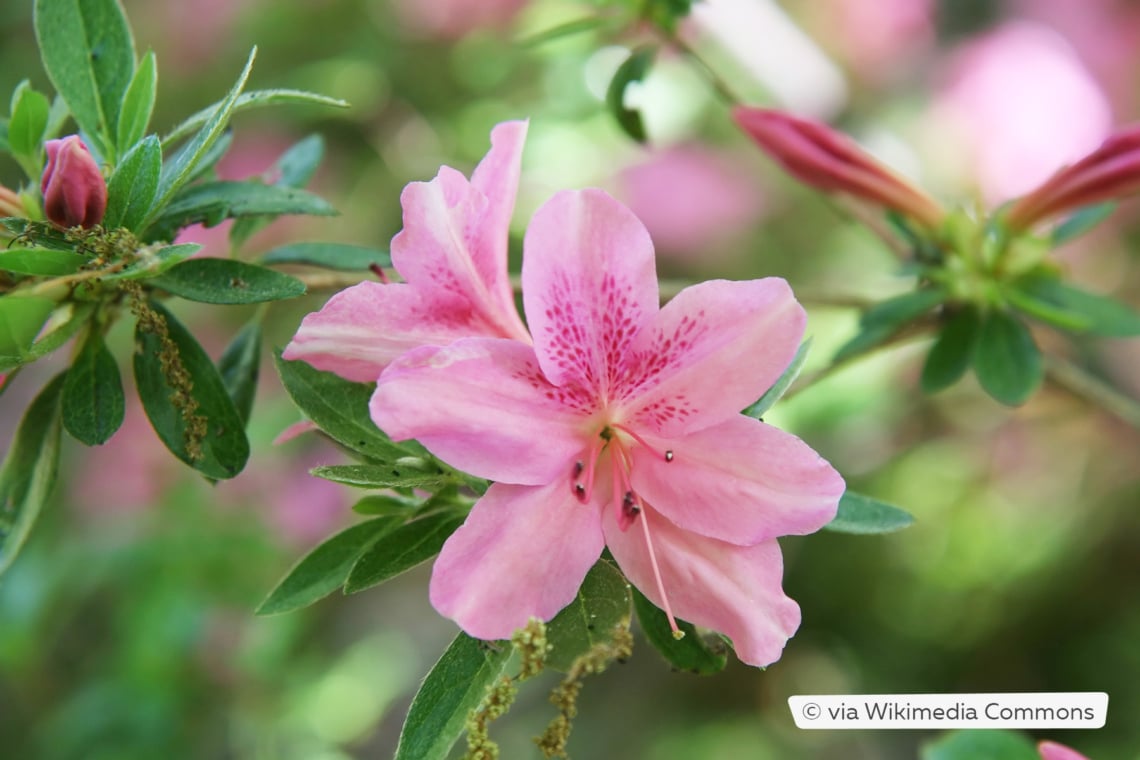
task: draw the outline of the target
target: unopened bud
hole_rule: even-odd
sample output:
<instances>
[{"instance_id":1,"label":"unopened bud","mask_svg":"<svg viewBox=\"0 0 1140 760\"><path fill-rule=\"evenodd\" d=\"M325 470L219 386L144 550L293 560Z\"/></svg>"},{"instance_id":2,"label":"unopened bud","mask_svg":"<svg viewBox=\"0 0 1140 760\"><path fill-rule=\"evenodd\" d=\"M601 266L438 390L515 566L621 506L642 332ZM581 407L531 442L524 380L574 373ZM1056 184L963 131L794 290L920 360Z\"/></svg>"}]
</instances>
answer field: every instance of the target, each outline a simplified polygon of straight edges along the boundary
<instances>
[{"instance_id":1,"label":"unopened bud","mask_svg":"<svg viewBox=\"0 0 1140 760\"><path fill-rule=\"evenodd\" d=\"M41 182L45 215L51 222L64 227L80 226L88 229L102 221L107 206L107 186L98 166L79 136L73 135L62 139L50 140L44 143L48 161Z\"/></svg>"}]
</instances>

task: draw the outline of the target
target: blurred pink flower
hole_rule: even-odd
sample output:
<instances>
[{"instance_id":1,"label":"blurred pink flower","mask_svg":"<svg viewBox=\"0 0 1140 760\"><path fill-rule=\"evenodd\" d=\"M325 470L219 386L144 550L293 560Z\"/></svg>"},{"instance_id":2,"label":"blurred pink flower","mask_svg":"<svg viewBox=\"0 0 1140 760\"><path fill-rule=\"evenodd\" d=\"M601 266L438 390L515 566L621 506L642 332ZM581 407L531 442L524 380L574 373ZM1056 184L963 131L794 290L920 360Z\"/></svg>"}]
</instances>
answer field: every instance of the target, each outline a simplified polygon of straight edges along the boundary
<instances>
[{"instance_id":1,"label":"blurred pink flower","mask_svg":"<svg viewBox=\"0 0 1140 760\"><path fill-rule=\"evenodd\" d=\"M559 193L535 213L524 240L523 300L535 343L477 337L409 350L383 371L370 407L374 421L395 440L415 438L449 464L495 482L444 546L434 566L430 589L433 606L476 638L504 639L534 616L547 621L573 599L585 575L607 545L629 580L673 620L673 614L730 636L740 660L757 666L774 662L800 623L799 607L781 591L782 560L776 536L817 531L833 517L845 483L835 470L798 438L738 413L776 380L791 359L801 339L806 316L784 280L714 281L691 286L661 309L650 236L632 212L600 190Z\"/></svg>"},{"instance_id":2,"label":"blurred pink flower","mask_svg":"<svg viewBox=\"0 0 1140 760\"><path fill-rule=\"evenodd\" d=\"M940 134L940 149L963 151L972 168L971 175L991 205L1031 190L1059 167L1092 150L1109 132L1112 117L1104 94L1064 39L1043 25L1012 21L979 38L966 43L951 58L930 117L940 130L949 125L951 135L962 143L960 147L948 146Z\"/></svg>"},{"instance_id":3,"label":"blurred pink flower","mask_svg":"<svg viewBox=\"0 0 1140 760\"><path fill-rule=\"evenodd\" d=\"M653 152L642 162L623 169L618 178L619 196L645 225L661 255L672 253L694 259L705 256L708 250L735 237L759 219L765 203L751 175L728 157L700 145L692 144Z\"/></svg>"},{"instance_id":4,"label":"blurred pink flower","mask_svg":"<svg viewBox=\"0 0 1140 760\"><path fill-rule=\"evenodd\" d=\"M1063 745L1048 741L1044 741L1038 744L1038 749L1041 756L1042 760L1089 760L1085 756Z\"/></svg>"},{"instance_id":5,"label":"blurred pink flower","mask_svg":"<svg viewBox=\"0 0 1140 760\"><path fill-rule=\"evenodd\" d=\"M529 0L393 0L392 7L402 23L414 34L448 40L457 40L480 28L502 28L508 25Z\"/></svg>"},{"instance_id":6,"label":"blurred pink flower","mask_svg":"<svg viewBox=\"0 0 1140 760\"><path fill-rule=\"evenodd\" d=\"M862 79L874 81L887 79L909 69L905 64L934 43L934 4L932 0L813 0L807 4L813 28L826 47L834 48Z\"/></svg>"},{"instance_id":7,"label":"blurred pink flower","mask_svg":"<svg viewBox=\"0 0 1140 760\"><path fill-rule=\"evenodd\" d=\"M65 138L49 140L43 145L48 159L40 182L45 216L52 222L63 227L81 226L88 229L102 221L107 206L107 185L99 166L79 136L72 135Z\"/></svg>"}]
</instances>

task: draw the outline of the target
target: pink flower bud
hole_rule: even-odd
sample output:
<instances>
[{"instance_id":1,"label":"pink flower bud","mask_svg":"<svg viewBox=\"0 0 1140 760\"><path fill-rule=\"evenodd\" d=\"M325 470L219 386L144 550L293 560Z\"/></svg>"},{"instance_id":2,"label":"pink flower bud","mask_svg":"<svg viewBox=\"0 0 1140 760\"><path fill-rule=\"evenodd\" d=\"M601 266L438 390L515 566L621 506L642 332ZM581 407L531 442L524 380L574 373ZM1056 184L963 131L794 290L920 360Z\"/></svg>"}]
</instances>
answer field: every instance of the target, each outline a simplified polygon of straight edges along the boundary
<instances>
[{"instance_id":1,"label":"pink flower bud","mask_svg":"<svg viewBox=\"0 0 1140 760\"><path fill-rule=\"evenodd\" d=\"M1126 130L1113 134L1097 149L1075 163L1060 170L1039 187L1016 201L1010 208L1006 217L1007 224L1014 230L1026 230L1039 221L1066 211L1122 197L1140 189L1140 124Z\"/></svg>"},{"instance_id":2,"label":"pink flower bud","mask_svg":"<svg viewBox=\"0 0 1140 760\"><path fill-rule=\"evenodd\" d=\"M21 200L17 194L8 188L0 184L0 218L7 217L25 217L27 213Z\"/></svg>"},{"instance_id":3,"label":"pink flower bud","mask_svg":"<svg viewBox=\"0 0 1140 760\"><path fill-rule=\"evenodd\" d=\"M103 219L107 203L107 190L106 183L98 166L85 145L78 136L73 135L66 138L46 141L45 148L48 159L41 182L45 215L51 222L64 227L81 226L85 228L93 227Z\"/></svg>"},{"instance_id":4,"label":"pink flower bud","mask_svg":"<svg viewBox=\"0 0 1140 760\"><path fill-rule=\"evenodd\" d=\"M1063 745L1047 741L1043 741L1038 744L1038 750L1041 756L1042 760L1089 760L1085 756Z\"/></svg>"},{"instance_id":5,"label":"pink flower bud","mask_svg":"<svg viewBox=\"0 0 1140 760\"><path fill-rule=\"evenodd\" d=\"M733 115L738 124L771 156L799 181L824 191L843 193L899 212L932 229L939 226L945 213L939 204L923 192L896 175L860 148L853 140L821 123L798 118L778 111L748 107L736 107Z\"/></svg>"}]
</instances>

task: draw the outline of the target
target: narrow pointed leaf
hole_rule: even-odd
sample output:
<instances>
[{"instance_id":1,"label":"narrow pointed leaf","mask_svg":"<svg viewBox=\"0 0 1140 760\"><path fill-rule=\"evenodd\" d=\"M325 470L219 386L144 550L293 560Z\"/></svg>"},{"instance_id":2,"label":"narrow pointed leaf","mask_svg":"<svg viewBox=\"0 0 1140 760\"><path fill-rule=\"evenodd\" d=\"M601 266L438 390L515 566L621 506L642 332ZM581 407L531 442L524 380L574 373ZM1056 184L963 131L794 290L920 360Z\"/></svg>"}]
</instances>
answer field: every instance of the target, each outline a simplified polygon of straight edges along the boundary
<instances>
[{"instance_id":1,"label":"narrow pointed leaf","mask_svg":"<svg viewBox=\"0 0 1140 760\"><path fill-rule=\"evenodd\" d=\"M140 399L159 438L175 456L208 477L222 479L234 477L242 470L249 456L249 445L241 419L214 364L192 335L160 305L151 301L148 306L164 319L177 357L190 381L189 395L198 404L194 415L205 433L199 438L187 434L188 425L183 413L184 408L171 400L175 392L164 372L163 356L164 346L158 335L139 326L135 335L134 371ZM200 451L195 451L195 440Z\"/></svg>"},{"instance_id":2,"label":"narrow pointed leaf","mask_svg":"<svg viewBox=\"0 0 1140 760\"><path fill-rule=\"evenodd\" d=\"M351 509L358 514L377 516L400 516L409 517L420 505L415 501L400 497L377 494L367 496L356 502Z\"/></svg>"},{"instance_id":3,"label":"narrow pointed leaf","mask_svg":"<svg viewBox=\"0 0 1140 760\"><path fill-rule=\"evenodd\" d=\"M151 118L155 101L157 77L156 59L153 51L148 51L141 61L124 95L117 130L117 144L120 155L126 153L144 137Z\"/></svg>"},{"instance_id":4,"label":"narrow pointed leaf","mask_svg":"<svg viewBox=\"0 0 1140 760\"><path fill-rule=\"evenodd\" d=\"M686 634L682 639L675 639L665 613L635 588L632 591L634 606L641 629L646 638L675 669L704 676L722 671L727 664L727 645L719 640L706 641L691 623L676 619L677 627Z\"/></svg>"},{"instance_id":5,"label":"narrow pointed leaf","mask_svg":"<svg viewBox=\"0 0 1140 760\"><path fill-rule=\"evenodd\" d=\"M31 249L13 248L6 250L0 250L0 270L21 274L48 276L59 276L75 273L90 260L86 257L69 251L60 251L49 249Z\"/></svg>"},{"instance_id":6,"label":"narrow pointed leaf","mask_svg":"<svg viewBox=\"0 0 1140 760\"><path fill-rule=\"evenodd\" d=\"M889 533L905 528L914 522L913 516L899 508L864 495L847 490L842 496L839 503L836 517L822 529L828 531L851 534L866 535Z\"/></svg>"},{"instance_id":7,"label":"narrow pointed leaf","mask_svg":"<svg viewBox=\"0 0 1140 760\"><path fill-rule=\"evenodd\" d=\"M293 145L280 156L268 173L270 175L276 174L277 178L271 182L274 186L301 189L310 181L324 155L324 142L320 135L310 135ZM273 213L259 216L245 215L235 221L230 230L230 239L233 246L240 247L255 233L276 219L278 214Z\"/></svg>"},{"instance_id":8,"label":"narrow pointed leaf","mask_svg":"<svg viewBox=\"0 0 1140 760\"><path fill-rule=\"evenodd\" d=\"M1040 386L1044 376L1044 370L1042 357L1029 331L1022 322L1009 314L1001 311L992 311L983 317L973 359L973 368L983 389L996 400L1005 405L1014 406L1024 403Z\"/></svg>"},{"instance_id":9,"label":"narrow pointed leaf","mask_svg":"<svg viewBox=\"0 0 1140 760\"><path fill-rule=\"evenodd\" d=\"M925 361L922 371L920 383L924 392L931 394L953 385L963 376L972 363L974 350L978 337L980 322L977 311L974 307L968 306L961 309L946 322Z\"/></svg>"},{"instance_id":10,"label":"narrow pointed leaf","mask_svg":"<svg viewBox=\"0 0 1140 760\"><path fill-rule=\"evenodd\" d=\"M69 303L57 307L43 326L35 341L22 357L5 357L0 353L0 372L6 372L23 364L32 362L47 355L61 347L85 324L96 307L92 303ZM0 317L3 311L2 304L0 304ZM0 334L4 331L0 326Z\"/></svg>"},{"instance_id":11,"label":"narrow pointed leaf","mask_svg":"<svg viewBox=\"0 0 1140 760\"><path fill-rule=\"evenodd\" d=\"M1055 227L1050 237L1052 244L1056 246L1087 233L1106 219L1116 210L1117 203L1113 201L1107 202L1079 209Z\"/></svg>"},{"instance_id":12,"label":"narrow pointed leaf","mask_svg":"<svg viewBox=\"0 0 1140 760\"><path fill-rule=\"evenodd\" d=\"M10 149L14 154L36 160L41 154L43 137L48 121L50 106L47 97L31 88L26 80L17 87L14 94L11 111L11 118L8 125L8 138Z\"/></svg>"},{"instance_id":13,"label":"narrow pointed leaf","mask_svg":"<svg viewBox=\"0 0 1140 760\"><path fill-rule=\"evenodd\" d=\"M1070 315L1087 323L1084 327L1077 330L1104 337L1131 337L1140 336L1140 312L1109 297L1088 292L1065 284L1056 278L1045 276L1033 276L1019 281L1016 286L1021 292L1053 306Z\"/></svg>"},{"instance_id":14,"label":"narrow pointed leaf","mask_svg":"<svg viewBox=\"0 0 1140 760\"><path fill-rule=\"evenodd\" d=\"M807 358L812 342L810 337L801 344L789 365L769 390L757 401L741 412L746 416L759 419L780 399L799 375Z\"/></svg>"},{"instance_id":15,"label":"narrow pointed leaf","mask_svg":"<svg viewBox=\"0 0 1140 760\"><path fill-rule=\"evenodd\" d=\"M399 518L382 517L353 525L322 543L300 560L285 576L256 610L256 615L273 615L292 611L311 605L344 585L352 568L362 554L381 536L400 524Z\"/></svg>"},{"instance_id":16,"label":"narrow pointed leaf","mask_svg":"<svg viewBox=\"0 0 1140 760\"><path fill-rule=\"evenodd\" d=\"M360 488L386 489L391 488L429 488L448 482L449 477L435 468L423 469L423 465L428 464L417 458L405 456L404 459L418 459L415 465L400 465L400 459L391 464L361 464L320 466L311 470L312 475L334 482Z\"/></svg>"},{"instance_id":17,"label":"narrow pointed leaf","mask_svg":"<svg viewBox=\"0 0 1140 760\"><path fill-rule=\"evenodd\" d=\"M125 155L108 182L108 204L103 223L108 229L123 227L136 232L141 231L140 226L148 215L155 201L162 167L162 153L157 137L152 135L136 145Z\"/></svg>"},{"instance_id":18,"label":"narrow pointed leaf","mask_svg":"<svg viewBox=\"0 0 1140 760\"><path fill-rule=\"evenodd\" d=\"M643 47L633 52L618 68L607 89L606 98L607 107L623 131L630 137L641 144L648 140L640 112L625 105L625 97L627 89L631 83L643 80L650 70L656 54L656 47Z\"/></svg>"},{"instance_id":19,"label":"narrow pointed leaf","mask_svg":"<svg viewBox=\"0 0 1140 760\"><path fill-rule=\"evenodd\" d=\"M64 379L62 373L48 383L28 408L16 431L15 436L0 473L0 576L10 567L26 540L55 483L58 467L61 430L59 411L59 401Z\"/></svg>"},{"instance_id":20,"label":"narrow pointed leaf","mask_svg":"<svg viewBox=\"0 0 1140 760\"><path fill-rule=\"evenodd\" d=\"M356 245L337 243L310 242L291 244L272 249L260 260L266 264L301 264L345 271L368 271L372 266L391 267L391 257L387 251Z\"/></svg>"},{"instance_id":21,"label":"narrow pointed leaf","mask_svg":"<svg viewBox=\"0 0 1140 760\"><path fill-rule=\"evenodd\" d=\"M860 320L860 332L843 346L839 350L834 358L837 363L868 351L885 342L914 320L930 311L945 300L946 295L944 290L935 287L922 289L894 297L876 305L864 313Z\"/></svg>"},{"instance_id":22,"label":"narrow pointed leaf","mask_svg":"<svg viewBox=\"0 0 1140 760\"><path fill-rule=\"evenodd\" d=\"M394 760L444 760L464 730L468 714L480 704L490 686L504 673L512 652L511 646L490 644L460 633L428 674L412 702L400 736Z\"/></svg>"},{"instance_id":23,"label":"narrow pointed leaf","mask_svg":"<svg viewBox=\"0 0 1140 760\"><path fill-rule=\"evenodd\" d=\"M596 645L612 640L615 628L621 627L628 630L632 614L630 585L618 569L608 560L599 560L587 574L574 600L546 625L547 639L551 647L545 663L555 669L565 672L571 668L575 660Z\"/></svg>"},{"instance_id":24,"label":"narrow pointed leaf","mask_svg":"<svg viewBox=\"0 0 1140 760\"><path fill-rule=\"evenodd\" d=\"M301 214L327 216L337 215L335 209L320 197L303 190L279 185L267 185L257 181L217 181L193 185L185 189L172 199L154 222L147 235L155 232L168 239L180 229L191 224L201 223L208 227L216 225L227 219L267 215Z\"/></svg>"},{"instance_id":25,"label":"narrow pointed leaf","mask_svg":"<svg viewBox=\"0 0 1140 760\"><path fill-rule=\"evenodd\" d=\"M261 339L262 333L260 321L254 320L241 329L226 349L219 361L218 366L222 379L238 413L245 424L249 422L259 376Z\"/></svg>"},{"instance_id":26,"label":"narrow pointed leaf","mask_svg":"<svg viewBox=\"0 0 1140 760\"><path fill-rule=\"evenodd\" d=\"M236 112L278 104L304 104L343 108L347 108L350 104L343 100L305 91L289 89L253 90L236 98L230 110ZM170 145L197 130L209 121L219 103L195 113L162 138L163 146Z\"/></svg>"},{"instance_id":27,"label":"narrow pointed leaf","mask_svg":"<svg viewBox=\"0 0 1140 760\"><path fill-rule=\"evenodd\" d=\"M105 344L102 335L96 328L89 333L66 376L63 389L62 416L64 426L72 436L88 446L101 445L111 438L122 424L125 411L125 398L117 363Z\"/></svg>"},{"instance_id":28,"label":"narrow pointed leaf","mask_svg":"<svg viewBox=\"0 0 1140 760\"><path fill-rule=\"evenodd\" d=\"M187 260L172 267L163 274L151 281L153 285L188 300L216 304L246 304L287 299L303 295L306 288L301 281L291 276L263 267L232 259L200 258Z\"/></svg>"},{"instance_id":29,"label":"narrow pointed leaf","mask_svg":"<svg viewBox=\"0 0 1140 760\"><path fill-rule=\"evenodd\" d=\"M102 277L106 281L111 281L123 279L147 279L156 277L176 265L188 259L202 249L202 245L195 243L184 243L175 245L159 246L151 246L139 252L139 258L121 270Z\"/></svg>"},{"instance_id":30,"label":"narrow pointed leaf","mask_svg":"<svg viewBox=\"0 0 1140 760\"><path fill-rule=\"evenodd\" d=\"M352 569L345 585L345 593L356 593L381 583L437 555L447 538L463 523L464 518L453 513L438 513L420 518L384 534L365 551Z\"/></svg>"}]
</instances>

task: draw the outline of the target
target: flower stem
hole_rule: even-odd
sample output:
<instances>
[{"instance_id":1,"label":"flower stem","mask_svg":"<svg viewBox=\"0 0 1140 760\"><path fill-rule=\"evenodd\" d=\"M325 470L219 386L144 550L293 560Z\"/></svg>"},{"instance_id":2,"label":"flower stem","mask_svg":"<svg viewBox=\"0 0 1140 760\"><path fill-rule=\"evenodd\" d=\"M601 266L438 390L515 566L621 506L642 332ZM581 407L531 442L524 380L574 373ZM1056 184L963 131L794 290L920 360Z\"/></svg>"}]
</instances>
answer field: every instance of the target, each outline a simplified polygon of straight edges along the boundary
<instances>
[{"instance_id":1,"label":"flower stem","mask_svg":"<svg viewBox=\"0 0 1140 760\"><path fill-rule=\"evenodd\" d=\"M1046 355L1046 370L1048 378L1056 385L1072 394L1089 402L1135 427L1140 428L1140 402L1118 390L1075 364L1057 356Z\"/></svg>"}]
</instances>

